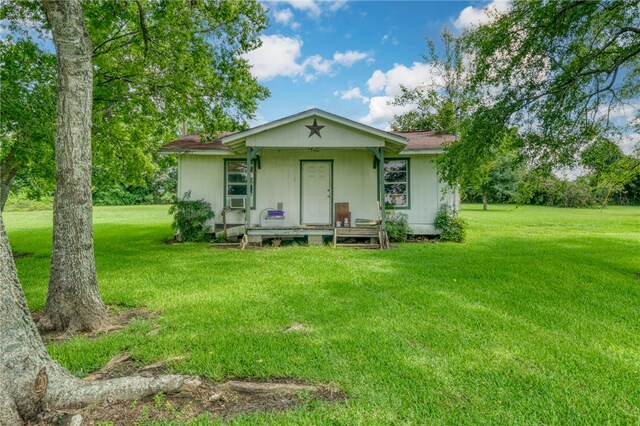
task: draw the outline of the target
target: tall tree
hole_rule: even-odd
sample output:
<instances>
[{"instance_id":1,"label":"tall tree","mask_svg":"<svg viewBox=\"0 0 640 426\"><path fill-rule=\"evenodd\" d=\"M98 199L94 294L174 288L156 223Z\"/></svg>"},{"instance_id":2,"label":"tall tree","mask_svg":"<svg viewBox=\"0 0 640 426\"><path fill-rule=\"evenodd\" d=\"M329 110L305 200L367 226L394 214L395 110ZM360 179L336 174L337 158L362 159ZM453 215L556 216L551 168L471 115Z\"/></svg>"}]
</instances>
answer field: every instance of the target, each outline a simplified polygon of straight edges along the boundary
<instances>
[{"instance_id":1,"label":"tall tree","mask_svg":"<svg viewBox=\"0 0 640 426\"><path fill-rule=\"evenodd\" d=\"M56 169L56 186L53 222L54 226L50 276L46 307L40 325L45 329L72 330L93 330L102 328L107 322L106 308L101 299L98 289L93 243L91 178L91 121L93 80L92 57L92 46L84 22L84 15L79 2L44 1L44 6L55 44L58 66L55 159Z\"/></svg>"},{"instance_id":2,"label":"tall tree","mask_svg":"<svg viewBox=\"0 0 640 426\"><path fill-rule=\"evenodd\" d=\"M443 55L438 54L435 44L432 40L427 40L428 53L422 56L426 63L430 65L433 73L429 76L430 80L426 85L410 89L401 85L401 95L395 97L391 104L396 106L411 107L411 110L403 114L395 115L391 125L393 130L406 132L415 131L435 131L441 133L458 134L458 119L466 113L468 101L465 87L462 51L459 41L446 27L441 34L441 39L444 49Z\"/></svg>"},{"instance_id":3,"label":"tall tree","mask_svg":"<svg viewBox=\"0 0 640 426\"><path fill-rule=\"evenodd\" d=\"M514 0L506 12L493 14L489 23L474 28L465 35L466 49L471 64L470 73L474 91L480 95L465 137L461 139L458 155L466 161L456 162L444 175L452 181L466 164L472 166L495 150L500 140L482 137L488 132L501 133L512 127L517 127L523 141L523 151L534 165L569 166L577 163L584 148L596 142L600 136L609 136L620 130L610 118L610 111L640 98L640 8L637 0L566 1Z\"/></svg>"},{"instance_id":4,"label":"tall tree","mask_svg":"<svg viewBox=\"0 0 640 426\"><path fill-rule=\"evenodd\" d=\"M59 83L72 84L79 88L79 81L89 84L89 99L79 99L83 111L71 111L74 118L93 118L94 150L97 160L93 175L98 181L130 182L140 177L135 171L152 171L151 159L158 144L184 120L200 123L203 129L214 134L223 129L241 128L257 109L257 102L269 93L251 76L247 62L239 55L260 45L258 35L266 24L265 11L253 0L240 1L222 0L218 2L193 1L189 2L131 0L118 2L104 0L82 3L82 15L87 28L83 33L75 34L73 40L60 39L53 27L50 13L51 3L44 2L47 19L45 23L33 1L19 1L9 7L5 4L0 9L16 30L25 18L45 29L51 27L58 52L60 71L70 72L71 81L61 77ZM91 146L79 145L79 138L89 137L90 121L82 131L58 128L59 147L56 151L58 188L56 192L54 219L54 244L47 306L40 324L44 329L97 329L105 324L104 307L98 294L92 245L89 182ZM60 42L79 42L82 34L82 43L74 47L72 59L87 61L83 66L69 71L62 62ZM59 107L69 108L68 101L60 87ZM73 121L61 119L59 114L58 124L73 126ZM69 166L73 160L83 164L78 171ZM94 77L89 74L80 78L80 73L94 70Z\"/></svg>"},{"instance_id":5,"label":"tall tree","mask_svg":"<svg viewBox=\"0 0 640 426\"><path fill-rule=\"evenodd\" d=\"M495 168L503 163L505 156L515 156L516 152L507 133L488 131L477 134L471 133L470 126L477 111L475 107L481 95L472 86L468 80L468 71L465 67L463 47L462 41L445 28L441 35L443 53L439 54L433 41L427 40L428 53L422 57L432 70L429 84L411 89L401 86L402 93L393 100L392 105L412 107L409 112L395 116L391 126L395 131L432 131L455 134L458 140L446 147L445 154L438 159L438 166L445 176L445 180L452 185L458 185L481 194L484 210L488 209L489 197L492 191L492 174ZM474 138L481 138L495 145L481 157L474 157L473 163L469 163L469 156L459 154L464 139L468 139L472 134Z\"/></svg>"},{"instance_id":6,"label":"tall tree","mask_svg":"<svg viewBox=\"0 0 640 426\"><path fill-rule=\"evenodd\" d=\"M158 169L158 163L154 158L159 145L174 137L183 120L189 122L192 130L214 134L222 130L235 130L243 128L256 111L258 101L267 97L268 91L251 76L248 65L240 55L260 45L259 33L267 26L263 8L253 0L207 2L198 0L189 2L132 0L98 0L82 3L86 25L93 45L92 54L94 77L92 123L93 188L98 190L116 186L144 185ZM17 170L17 180L29 194L37 196L53 187L53 136L47 144L37 145L22 140L0 148L0 157L22 159L0 167L0 171ZM34 28L46 40L48 25L38 3L26 0L0 3L0 19L5 19L17 39L33 38ZM22 56L23 64L44 71L43 63L30 56ZM45 128L53 121L44 119L29 128ZM47 63L49 76L55 73L55 61ZM49 97L49 111L55 110L55 100ZM34 85L38 80L35 75L26 75ZM49 79L50 91L55 92L54 79Z\"/></svg>"}]
</instances>

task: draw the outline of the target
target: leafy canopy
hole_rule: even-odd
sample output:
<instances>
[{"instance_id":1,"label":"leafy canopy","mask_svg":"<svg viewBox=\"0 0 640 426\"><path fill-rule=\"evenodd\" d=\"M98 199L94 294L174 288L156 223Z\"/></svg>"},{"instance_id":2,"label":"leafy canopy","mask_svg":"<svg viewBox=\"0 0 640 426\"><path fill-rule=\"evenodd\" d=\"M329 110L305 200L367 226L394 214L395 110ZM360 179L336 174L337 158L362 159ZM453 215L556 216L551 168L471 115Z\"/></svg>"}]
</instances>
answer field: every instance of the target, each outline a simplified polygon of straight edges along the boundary
<instances>
[{"instance_id":1,"label":"leafy canopy","mask_svg":"<svg viewBox=\"0 0 640 426\"><path fill-rule=\"evenodd\" d=\"M501 132L504 128L516 126L523 137L525 151L530 159L538 164L573 165L579 160L579 152L585 147L595 142L599 136L610 135L629 130L615 125L610 114L614 109L638 100L640 96L640 10L637 0L565 1L513 0L509 12L494 15L491 23L474 28L465 37L466 51L471 59L470 80L479 101L470 127L474 131L463 141L465 151L481 155L496 141L476 136L483 131Z\"/></svg>"},{"instance_id":2,"label":"leafy canopy","mask_svg":"<svg viewBox=\"0 0 640 426\"><path fill-rule=\"evenodd\" d=\"M268 91L251 76L248 62L240 56L260 44L259 34L266 26L266 15L261 5L251 0L189 1L97 0L83 3L87 28L93 44L94 85L93 126L94 185L103 186L118 184L144 184L157 168L156 150L159 145L176 136L181 123L186 120L192 128L211 134L243 128L254 114L260 101L268 96ZM0 19L7 19L11 31L19 38L28 40L36 34L47 40L47 24L38 2L16 1L0 5ZM26 139L17 140L10 148L21 152L15 155L34 160ZM41 161L49 165L53 163L53 149L41 147L37 151ZM55 73L54 62L47 64L46 74ZM55 108L55 99L48 99L47 109ZM35 60L27 58L28 66L36 66ZM55 81L46 81L53 89ZM39 122L43 129L47 123ZM47 143L51 146L52 136Z\"/></svg>"}]
</instances>

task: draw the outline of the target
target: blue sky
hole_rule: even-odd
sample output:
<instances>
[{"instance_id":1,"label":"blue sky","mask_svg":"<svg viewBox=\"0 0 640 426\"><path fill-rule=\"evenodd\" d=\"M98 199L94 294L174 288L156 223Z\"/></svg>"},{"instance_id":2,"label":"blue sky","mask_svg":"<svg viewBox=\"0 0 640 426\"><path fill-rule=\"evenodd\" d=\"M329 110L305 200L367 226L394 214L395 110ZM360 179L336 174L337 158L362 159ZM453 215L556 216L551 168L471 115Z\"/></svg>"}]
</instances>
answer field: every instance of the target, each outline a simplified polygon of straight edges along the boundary
<instances>
[{"instance_id":1,"label":"blue sky","mask_svg":"<svg viewBox=\"0 0 640 426\"><path fill-rule=\"evenodd\" d=\"M410 86L425 84L430 77L430 69L420 55L426 53L426 39L439 40L439 34L446 25L455 33L487 18L483 11L489 2L474 1L336 1L296 0L292 1L267 1L262 3L268 10L270 25L263 35L263 46L247 55L254 75L271 90L271 97L261 104L255 124L271 121L309 108L317 107L380 128L386 128L396 109L386 104L398 92L400 83Z\"/></svg>"}]
</instances>

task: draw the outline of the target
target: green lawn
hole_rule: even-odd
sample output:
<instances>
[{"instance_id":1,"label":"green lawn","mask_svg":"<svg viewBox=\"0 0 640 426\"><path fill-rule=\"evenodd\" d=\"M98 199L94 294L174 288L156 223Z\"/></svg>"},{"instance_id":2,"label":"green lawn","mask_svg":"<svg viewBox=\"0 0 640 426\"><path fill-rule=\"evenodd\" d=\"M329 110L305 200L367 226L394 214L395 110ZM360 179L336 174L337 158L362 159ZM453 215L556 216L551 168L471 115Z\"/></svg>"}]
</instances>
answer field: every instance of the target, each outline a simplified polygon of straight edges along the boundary
<instances>
[{"instance_id":1,"label":"green lawn","mask_svg":"<svg viewBox=\"0 0 640 426\"><path fill-rule=\"evenodd\" d=\"M165 245L162 241L172 235L165 206L95 208L95 244L101 291L106 303L162 310L159 334L148 334L151 324L140 320L124 331L93 340L78 338L49 348L51 355L76 374L85 375L125 349L141 360L149 362L185 352L191 356L173 364L177 371L222 380L229 377L301 377L313 382L332 382L350 395L346 404L311 403L290 412L246 415L235 420L243 424L428 424L640 424L640 208L574 209L498 206L485 213L476 206L466 206L462 215L470 221L468 243L407 244L390 251L298 247L245 251L216 249L207 244ZM51 241L51 211L5 213L5 221L14 251L34 253L16 261L31 309L42 309L45 300ZM294 322L302 322L307 329L296 334L282 331Z\"/></svg>"}]
</instances>

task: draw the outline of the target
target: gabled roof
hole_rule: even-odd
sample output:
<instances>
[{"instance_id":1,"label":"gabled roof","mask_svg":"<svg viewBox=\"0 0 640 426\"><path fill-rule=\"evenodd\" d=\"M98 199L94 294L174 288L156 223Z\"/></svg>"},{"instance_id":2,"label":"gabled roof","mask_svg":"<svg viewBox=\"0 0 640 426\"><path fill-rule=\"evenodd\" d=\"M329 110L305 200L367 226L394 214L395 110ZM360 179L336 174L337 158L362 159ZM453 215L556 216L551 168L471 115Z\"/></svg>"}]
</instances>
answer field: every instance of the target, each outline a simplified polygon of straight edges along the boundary
<instances>
[{"instance_id":1,"label":"gabled roof","mask_svg":"<svg viewBox=\"0 0 640 426\"><path fill-rule=\"evenodd\" d=\"M247 137L292 122L313 116L324 118L381 138L393 145L397 149L404 153L419 152L440 152L450 143L456 140L455 135L438 133L432 131L422 132L389 132L374 128L334 114L318 109L311 109L306 111L277 120L240 132L224 132L218 135L214 140L202 142L200 136L196 134L185 135L160 148L160 152L167 153L183 154L188 153L195 154L232 155L230 148L239 147Z\"/></svg>"},{"instance_id":2,"label":"gabled roof","mask_svg":"<svg viewBox=\"0 0 640 426\"><path fill-rule=\"evenodd\" d=\"M407 140L405 137L378 129L320 109L314 108L299 113L257 126L247 130L228 135L222 138L222 143L228 146L232 149L237 148L247 137L306 118L316 117L344 125L353 129L381 138L395 146L396 149L401 149L406 146Z\"/></svg>"},{"instance_id":3,"label":"gabled roof","mask_svg":"<svg viewBox=\"0 0 640 426\"><path fill-rule=\"evenodd\" d=\"M440 151L444 149L447 145L456 140L456 136L451 134L441 133L437 133L432 131L418 132L394 132L393 133L407 138L408 142L407 146L404 149L405 152L416 151L432 151L430 150Z\"/></svg>"},{"instance_id":4,"label":"gabled roof","mask_svg":"<svg viewBox=\"0 0 640 426\"><path fill-rule=\"evenodd\" d=\"M158 151L165 153L192 153L196 152L219 151L220 154L230 153L227 147L221 143L221 138L225 135L229 134L229 131L221 134L215 139L210 141L202 142L200 136L196 134L191 134L185 135L174 141L161 147Z\"/></svg>"}]
</instances>

